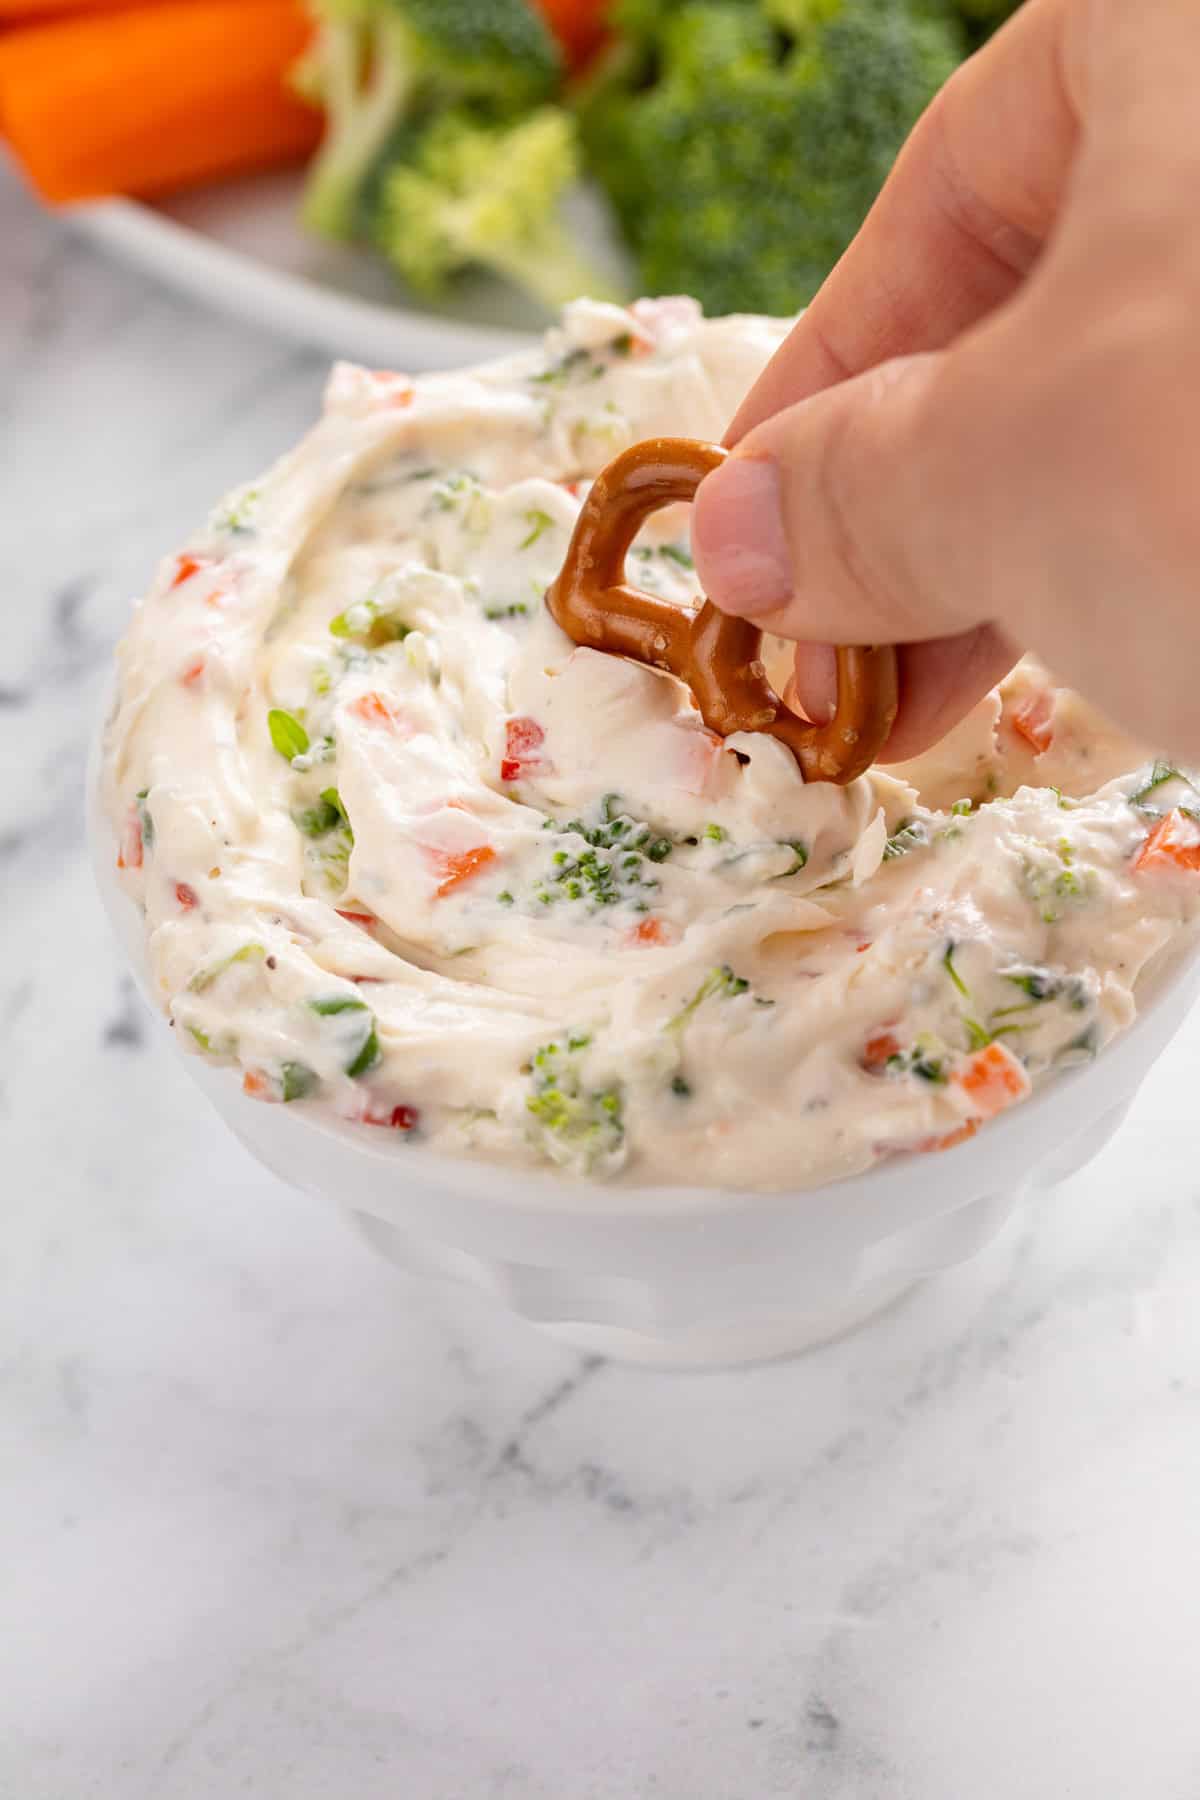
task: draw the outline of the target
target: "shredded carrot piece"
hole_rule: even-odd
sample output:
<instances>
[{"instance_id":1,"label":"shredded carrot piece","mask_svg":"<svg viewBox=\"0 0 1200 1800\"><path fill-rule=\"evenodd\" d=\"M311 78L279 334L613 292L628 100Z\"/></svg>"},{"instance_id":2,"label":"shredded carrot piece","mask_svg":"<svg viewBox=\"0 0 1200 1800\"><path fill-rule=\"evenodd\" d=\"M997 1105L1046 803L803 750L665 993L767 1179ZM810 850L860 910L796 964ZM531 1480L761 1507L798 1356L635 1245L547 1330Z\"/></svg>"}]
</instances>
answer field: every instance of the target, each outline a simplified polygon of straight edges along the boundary
<instances>
[{"instance_id":1,"label":"shredded carrot piece","mask_svg":"<svg viewBox=\"0 0 1200 1800\"><path fill-rule=\"evenodd\" d=\"M368 723L381 723L393 727L397 724L399 716L387 700L377 692L371 691L360 696L348 707L351 713Z\"/></svg>"},{"instance_id":2,"label":"shredded carrot piece","mask_svg":"<svg viewBox=\"0 0 1200 1800\"><path fill-rule=\"evenodd\" d=\"M116 867L121 870L128 868L141 869L144 863L144 846L140 819L136 807L130 809L118 853Z\"/></svg>"},{"instance_id":3,"label":"shredded carrot piece","mask_svg":"<svg viewBox=\"0 0 1200 1800\"><path fill-rule=\"evenodd\" d=\"M1011 721L1016 733L1020 736L1040 755L1050 748L1054 737L1053 721L1054 709L1054 699L1051 694L1042 693L1020 705L1013 713Z\"/></svg>"},{"instance_id":4,"label":"shredded carrot piece","mask_svg":"<svg viewBox=\"0 0 1200 1800\"><path fill-rule=\"evenodd\" d=\"M675 942L675 935L670 926L660 919L651 917L642 919L627 935L626 942L633 946L665 946Z\"/></svg>"},{"instance_id":5,"label":"shredded carrot piece","mask_svg":"<svg viewBox=\"0 0 1200 1800\"><path fill-rule=\"evenodd\" d=\"M193 687L197 685L204 675L206 667L205 659L201 657L194 661L185 669L180 678L181 684L187 687Z\"/></svg>"},{"instance_id":6,"label":"shredded carrot piece","mask_svg":"<svg viewBox=\"0 0 1200 1800\"><path fill-rule=\"evenodd\" d=\"M444 877L436 889L437 898L445 897L466 881L497 859L497 852L489 845L482 845L457 853L438 853L436 859L439 873Z\"/></svg>"},{"instance_id":7,"label":"shredded carrot piece","mask_svg":"<svg viewBox=\"0 0 1200 1800\"><path fill-rule=\"evenodd\" d=\"M335 909L339 917L346 921L360 926L369 929L379 922L374 914L347 910Z\"/></svg>"},{"instance_id":8,"label":"shredded carrot piece","mask_svg":"<svg viewBox=\"0 0 1200 1800\"><path fill-rule=\"evenodd\" d=\"M1135 871L1166 868L1200 870L1200 825L1175 807L1157 823L1135 855L1132 866Z\"/></svg>"},{"instance_id":9,"label":"shredded carrot piece","mask_svg":"<svg viewBox=\"0 0 1200 1800\"><path fill-rule=\"evenodd\" d=\"M978 1117L991 1117L1028 1094L1031 1087L1029 1076L1019 1059L1002 1042L993 1042L970 1058L964 1068L954 1074L952 1080L971 1100Z\"/></svg>"},{"instance_id":10,"label":"shredded carrot piece","mask_svg":"<svg viewBox=\"0 0 1200 1800\"><path fill-rule=\"evenodd\" d=\"M261 1099L270 1097L271 1089L269 1078L260 1070L246 1070L243 1077L243 1091L250 1097Z\"/></svg>"},{"instance_id":11,"label":"shredded carrot piece","mask_svg":"<svg viewBox=\"0 0 1200 1800\"><path fill-rule=\"evenodd\" d=\"M925 1140L915 1147L920 1152L938 1152L950 1149L974 1136L979 1131L979 1121L970 1120L944 1136Z\"/></svg>"}]
</instances>

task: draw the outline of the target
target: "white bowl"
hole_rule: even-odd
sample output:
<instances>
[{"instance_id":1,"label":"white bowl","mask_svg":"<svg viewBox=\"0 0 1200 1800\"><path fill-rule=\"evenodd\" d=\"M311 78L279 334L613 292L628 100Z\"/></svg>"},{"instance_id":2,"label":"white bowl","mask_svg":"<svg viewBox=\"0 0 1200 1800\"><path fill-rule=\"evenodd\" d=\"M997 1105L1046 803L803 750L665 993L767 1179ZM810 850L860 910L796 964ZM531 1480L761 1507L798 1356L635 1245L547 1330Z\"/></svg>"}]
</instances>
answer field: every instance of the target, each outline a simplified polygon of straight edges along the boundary
<instances>
[{"instance_id":1,"label":"white bowl","mask_svg":"<svg viewBox=\"0 0 1200 1800\"><path fill-rule=\"evenodd\" d=\"M581 1348L663 1366L725 1365L785 1354L840 1334L880 1310L920 1278L968 1259L994 1236L1026 1190L1052 1187L1092 1159L1114 1134L1150 1068L1180 1026L1200 987L1200 951L1192 945L1139 991L1140 1017L1094 1063L1065 1073L959 1147L939 1155L899 1156L858 1177L810 1189L771 1193L705 1188L611 1186L442 1155L388 1133L367 1133L299 1108L267 1105L245 1097L233 1073L180 1050L188 1069L241 1142L281 1179L342 1206L381 1253L407 1270L459 1282L496 1297L520 1317ZM141 916L115 878L116 838L98 798L99 734L87 781L89 842L99 891L144 996L162 1020L149 982Z\"/></svg>"}]
</instances>

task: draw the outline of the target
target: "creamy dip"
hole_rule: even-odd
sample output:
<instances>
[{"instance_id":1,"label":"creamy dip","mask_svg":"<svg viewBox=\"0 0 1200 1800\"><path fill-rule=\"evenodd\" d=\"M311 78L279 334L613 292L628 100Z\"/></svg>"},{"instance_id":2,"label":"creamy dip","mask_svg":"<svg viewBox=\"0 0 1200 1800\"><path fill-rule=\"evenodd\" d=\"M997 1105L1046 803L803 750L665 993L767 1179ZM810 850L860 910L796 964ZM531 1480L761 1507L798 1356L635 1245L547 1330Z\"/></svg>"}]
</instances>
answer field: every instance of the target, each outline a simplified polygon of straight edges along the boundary
<instances>
[{"instance_id":1,"label":"creamy dip","mask_svg":"<svg viewBox=\"0 0 1200 1800\"><path fill-rule=\"evenodd\" d=\"M143 909L152 980L184 1048L227 1067L249 1094L395 1141L633 1181L793 1187L857 1171L894 1152L948 1147L1062 1068L1090 1059L1133 1017L1138 977L1197 914L1200 800L1183 774L1148 759L1028 661L928 758L839 788L804 783L790 753L766 736L712 737L674 678L569 643L543 607L589 478L625 445L659 432L714 439L788 327L755 317L704 321L689 301L620 309L578 302L538 350L472 371L419 379L343 366L333 371L321 420L294 452L228 500L159 575L120 646L119 696L106 736L104 791L127 893ZM634 581L686 604L697 596L684 510L652 519L629 560Z\"/></svg>"}]
</instances>

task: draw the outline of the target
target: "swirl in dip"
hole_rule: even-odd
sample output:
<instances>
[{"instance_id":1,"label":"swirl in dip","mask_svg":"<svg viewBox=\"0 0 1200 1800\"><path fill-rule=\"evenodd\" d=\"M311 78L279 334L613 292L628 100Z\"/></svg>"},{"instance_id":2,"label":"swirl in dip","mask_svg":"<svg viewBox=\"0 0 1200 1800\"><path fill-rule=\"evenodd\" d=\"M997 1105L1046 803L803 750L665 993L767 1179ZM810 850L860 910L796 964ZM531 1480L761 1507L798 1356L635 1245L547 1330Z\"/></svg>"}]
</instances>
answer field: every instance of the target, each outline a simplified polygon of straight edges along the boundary
<instances>
[{"instance_id":1,"label":"swirl in dip","mask_svg":"<svg viewBox=\"0 0 1200 1800\"><path fill-rule=\"evenodd\" d=\"M161 572L121 644L119 694L106 737L104 791L128 894L143 908L151 977L182 1043L240 1076L247 1094L445 1150L644 1182L793 1187L855 1172L896 1151L946 1148L1062 1068L1094 1056L1134 1015L1137 980L1195 918L1200 887L1200 801L1185 774L1146 757L1028 661L927 759L838 788L803 782L792 756L769 737L713 738L674 678L569 643L543 607L588 480L623 446L658 432L715 438L787 325L751 317L704 321L689 301L617 309L581 301L536 350L480 369L418 380L342 366L333 373L322 419L294 452L227 502ZM654 518L630 558L635 582L685 603L698 595L683 511Z\"/></svg>"}]
</instances>

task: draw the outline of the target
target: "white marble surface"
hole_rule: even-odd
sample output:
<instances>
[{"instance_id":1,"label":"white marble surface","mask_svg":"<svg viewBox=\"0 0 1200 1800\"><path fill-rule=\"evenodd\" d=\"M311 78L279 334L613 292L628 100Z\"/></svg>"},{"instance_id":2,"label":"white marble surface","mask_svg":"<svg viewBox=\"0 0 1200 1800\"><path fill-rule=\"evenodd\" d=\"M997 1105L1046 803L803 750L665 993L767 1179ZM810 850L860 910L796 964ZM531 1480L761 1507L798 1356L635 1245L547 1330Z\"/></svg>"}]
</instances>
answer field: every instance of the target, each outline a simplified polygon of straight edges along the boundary
<instances>
[{"instance_id":1,"label":"white marble surface","mask_svg":"<svg viewBox=\"0 0 1200 1800\"><path fill-rule=\"evenodd\" d=\"M335 1215L264 1176L223 1132L138 1011L91 892L80 837L84 737L130 593L216 494L294 437L316 404L320 362L198 311L95 257L0 181L0 587L6 631L0 678L0 1174L5 1230L0 1282L0 1794L7 1800L635 1800L1071 1800L1193 1800L1200 1791L1200 1186L1195 1156L1197 1016L1098 1165L1027 1213L973 1266L932 1285L856 1337L792 1363L721 1376L658 1376L579 1359L466 1299L420 1289L373 1259Z\"/></svg>"}]
</instances>

